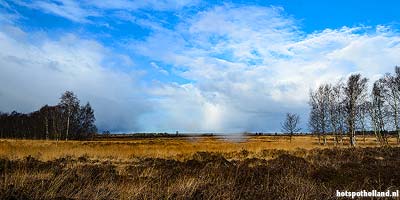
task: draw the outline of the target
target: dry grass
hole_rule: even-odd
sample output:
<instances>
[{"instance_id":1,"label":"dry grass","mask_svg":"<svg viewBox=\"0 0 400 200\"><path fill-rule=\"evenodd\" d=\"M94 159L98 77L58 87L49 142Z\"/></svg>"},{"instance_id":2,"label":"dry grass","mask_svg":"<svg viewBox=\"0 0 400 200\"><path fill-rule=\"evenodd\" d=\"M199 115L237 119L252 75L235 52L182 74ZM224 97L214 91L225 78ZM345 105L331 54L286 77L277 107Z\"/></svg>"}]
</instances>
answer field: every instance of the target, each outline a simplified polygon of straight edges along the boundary
<instances>
[{"instance_id":1,"label":"dry grass","mask_svg":"<svg viewBox=\"0 0 400 200\"><path fill-rule=\"evenodd\" d=\"M182 159L187 158L199 151L221 153L229 157L230 153L244 150L248 152L250 157L257 157L264 149L285 150L292 151L298 149L306 149L334 147L333 138L328 138L328 145L324 146L319 145L317 137L309 136L295 136L290 143L287 136L244 136L242 137L197 137L155 138L108 141L58 141L30 140L0 140L0 157L12 159L20 159L29 156L45 161L67 156L76 157L86 156L92 159L111 160L116 160L125 161L136 157L145 158L153 158ZM361 137L357 138L359 147L371 147L378 146L375 138L370 136L366 138L365 143ZM338 147L348 147L348 141L344 140L344 144ZM396 145L393 137L390 141L392 145Z\"/></svg>"},{"instance_id":2,"label":"dry grass","mask_svg":"<svg viewBox=\"0 0 400 200\"><path fill-rule=\"evenodd\" d=\"M258 136L231 140L218 139L214 137L188 138L165 138L111 141L70 141L66 142L19 140L1 140L0 145L0 199L333 199L336 190L358 191L362 189L383 191L400 189L400 147L375 147L376 143L372 137L368 138L365 143L359 141L361 148L345 148L349 145L335 147L330 143L326 146L319 146L317 138L306 136L297 136L290 144L287 138L279 136Z\"/></svg>"}]
</instances>

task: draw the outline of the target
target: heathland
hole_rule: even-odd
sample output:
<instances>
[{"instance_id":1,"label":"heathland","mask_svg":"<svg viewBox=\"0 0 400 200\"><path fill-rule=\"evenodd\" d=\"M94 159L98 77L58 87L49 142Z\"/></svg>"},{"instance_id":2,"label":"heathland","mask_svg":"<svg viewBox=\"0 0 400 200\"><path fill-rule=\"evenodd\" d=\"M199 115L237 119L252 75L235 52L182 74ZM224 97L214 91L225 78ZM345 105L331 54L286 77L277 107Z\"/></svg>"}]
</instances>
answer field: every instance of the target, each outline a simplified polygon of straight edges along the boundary
<instances>
[{"instance_id":1,"label":"heathland","mask_svg":"<svg viewBox=\"0 0 400 200\"><path fill-rule=\"evenodd\" d=\"M327 145L320 145L316 136L293 136L291 143L287 136L200 136L198 137L162 137L135 139L106 139L91 141L57 141L35 140L0 140L0 199L175 199L324 199L335 198L336 190L358 191L363 190L394 191L400 189L400 148L397 147L395 138L390 138L388 146L380 147L375 138L370 136L364 138L358 137L356 148L349 146L349 141L345 140L342 144L334 145L333 138L328 138Z\"/></svg>"}]
</instances>

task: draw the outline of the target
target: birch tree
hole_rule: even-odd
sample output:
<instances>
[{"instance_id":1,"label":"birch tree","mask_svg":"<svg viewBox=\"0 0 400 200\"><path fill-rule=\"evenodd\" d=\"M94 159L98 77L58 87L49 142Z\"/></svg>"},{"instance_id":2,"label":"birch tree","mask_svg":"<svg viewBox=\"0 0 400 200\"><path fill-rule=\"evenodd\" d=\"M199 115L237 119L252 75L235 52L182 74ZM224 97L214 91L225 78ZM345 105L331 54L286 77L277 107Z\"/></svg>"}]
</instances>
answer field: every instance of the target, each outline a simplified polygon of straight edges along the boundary
<instances>
[{"instance_id":1,"label":"birch tree","mask_svg":"<svg viewBox=\"0 0 400 200\"><path fill-rule=\"evenodd\" d=\"M61 97L60 99L60 103L59 104L62 109L63 115L65 117L66 123L66 130L65 140L68 140L69 135L71 127L71 124L75 124L76 120L78 119L79 109L80 109L79 105L79 101L77 97L74 93L70 91L66 91Z\"/></svg>"},{"instance_id":2,"label":"birch tree","mask_svg":"<svg viewBox=\"0 0 400 200\"><path fill-rule=\"evenodd\" d=\"M368 106L372 127L378 142L382 145L388 144L387 143L386 138L384 134L385 130L385 125L384 121L385 115L385 100L383 95L384 91L384 87L381 80L377 80L373 85L372 91L371 94L371 101L369 107Z\"/></svg>"},{"instance_id":3,"label":"birch tree","mask_svg":"<svg viewBox=\"0 0 400 200\"><path fill-rule=\"evenodd\" d=\"M339 81L336 85L332 86L328 94L328 103L329 119L332 133L334 138L334 142L335 144L342 143L343 141L344 123L344 119L343 98L343 82Z\"/></svg>"},{"instance_id":4,"label":"birch tree","mask_svg":"<svg viewBox=\"0 0 400 200\"><path fill-rule=\"evenodd\" d=\"M400 132L399 117L400 89L400 67L396 66L394 75L387 73L380 81L382 82L385 89L383 91L383 95L387 104L388 108L388 113L391 118L392 123L393 127L397 134L397 143L399 143L400 141Z\"/></svg>"},{"instance_id":5,"label":"birch tree","mask_svg":"<svg viewBox=\"0 0 400 200\"><path fill-rule=\"evenodd\" d=\"M346 120L350 142L351 147L356 145L356 126L357 114L359 114L359 108L366 98L367 79L362 77L360 74L353 74L348 78L347 83L344 89L345 99L344 97L346 116Z\"/></svg>"},{"instance_id":6,"label":"birch tree","mask_svg":"<svg viewBox=\"0 0 400 200\"><path fill-rule=\"evenodd\" d=\"M317 128L317 132L319 139L319 143L321 133L323 138L323 142L324 146L327 142L326 137L326 135L329 130L329 101L328 103L330 93L331 91L331 86L327 84L325 84L320 86L313 92L312 90L310 93L310 99L309 103L312 108L312 112L310 116L310 120L312 120L312 123L318 123L313 128Z\"/></svg>"}]
</instances>

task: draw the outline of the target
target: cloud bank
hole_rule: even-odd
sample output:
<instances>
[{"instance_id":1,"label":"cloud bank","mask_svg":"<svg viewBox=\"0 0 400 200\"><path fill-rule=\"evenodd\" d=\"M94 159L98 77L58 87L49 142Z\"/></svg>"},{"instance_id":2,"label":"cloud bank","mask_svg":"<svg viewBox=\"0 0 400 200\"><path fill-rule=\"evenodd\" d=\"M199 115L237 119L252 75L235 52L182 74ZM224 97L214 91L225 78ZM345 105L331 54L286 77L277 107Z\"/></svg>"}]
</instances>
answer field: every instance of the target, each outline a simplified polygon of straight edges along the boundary
<instances>
[{"instance_id":1,"label":"cloud bank","mask_svg":"<svg viewBox=\"0 0 400 200\"><path fill-rule=\"evenodd\" d=\"M138 126L137 121L139 114L151 110L151 106L141 99L141 92L136 79L140 77L140 73L133 71L129 74L111 69L110 63L106 61L110 56L114 61L119 58L114 65L128 65L132 63L129 58L111 53L103 46L95 41L80 39L74 35L66 34L55 40L48 39L46 35L37 34L31 35L15 27L5 26L0 29L0 41L1 45L0 62L1 69L0 78L0 110L9 112L15 110L26 112L30 112L39 108L45 104L58 104L58 99L65 90L73 90L83 102L90 101L95 109L98 126L103 129L127 131L132 130L137 130Z\"/></svg>"}]
</instances>

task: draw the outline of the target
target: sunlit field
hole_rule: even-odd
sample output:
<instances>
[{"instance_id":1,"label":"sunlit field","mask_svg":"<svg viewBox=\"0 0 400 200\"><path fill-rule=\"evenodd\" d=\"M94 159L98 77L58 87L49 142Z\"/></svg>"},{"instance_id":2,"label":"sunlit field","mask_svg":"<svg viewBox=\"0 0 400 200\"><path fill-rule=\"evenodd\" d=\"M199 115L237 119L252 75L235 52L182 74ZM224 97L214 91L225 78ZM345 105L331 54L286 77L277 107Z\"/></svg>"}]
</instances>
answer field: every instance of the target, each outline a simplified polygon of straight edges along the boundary
<instances>
[{"instance_id":1,"label":"sunlit field","mask_svg":"<svg viewBox=\"0 0 400 200\"><path fill-rule=\"evenodd\" d=\"M95 159L104 159L118 161L128 160L134 158L159 158L176 159L181 160L189 157L197 152L210 152L221 153L230 158L235 158L236 152L245 151L248 157L254 157L258 158L263 157L263 150L285 150L292 151L302 149L325 148L334 147L345 148L349 147L348 138L344 138L343 144L335 144L332 137L328 137L326 145L319 144L318 136L294 136L290 142L289 136L251 136L229 135L222 135L220 136L174 137L146 138L142 139L120 139L116 138L91 141L81 141L27 140L18 140L6 139L0 140L0 156L11 159L18 159L30 156L40 160L46 161L66 156L79 157L83 156ZM374 136L369 136L365 137L359 136L357 139L357 146L362 147L373 147L379 145ZM395 138L390 138L388 143L396 147L396 142Z\"/></svg>"},{"instance_id":2,"label":"sunlit field","mask_svg":"<svg viewBox=\"0 0 400 200\"><path fill-rule=\"evenodd\" d=\"M197 137L169 137L134 139L109 138L91 141L60 141L3 139L0 143L0 199L330 199L334 198L336 190L356 191L361 190L395 191L400 189L400 151L394 138L389 139L389 146L379 147L374 137L358 137L356 148L350 147L346 137L343 144L334 145L333 138L329 137L326 145L320 145L317 136L294 136L291 142L288 136L201 136Z\"/></svg>"}]
</instances>

